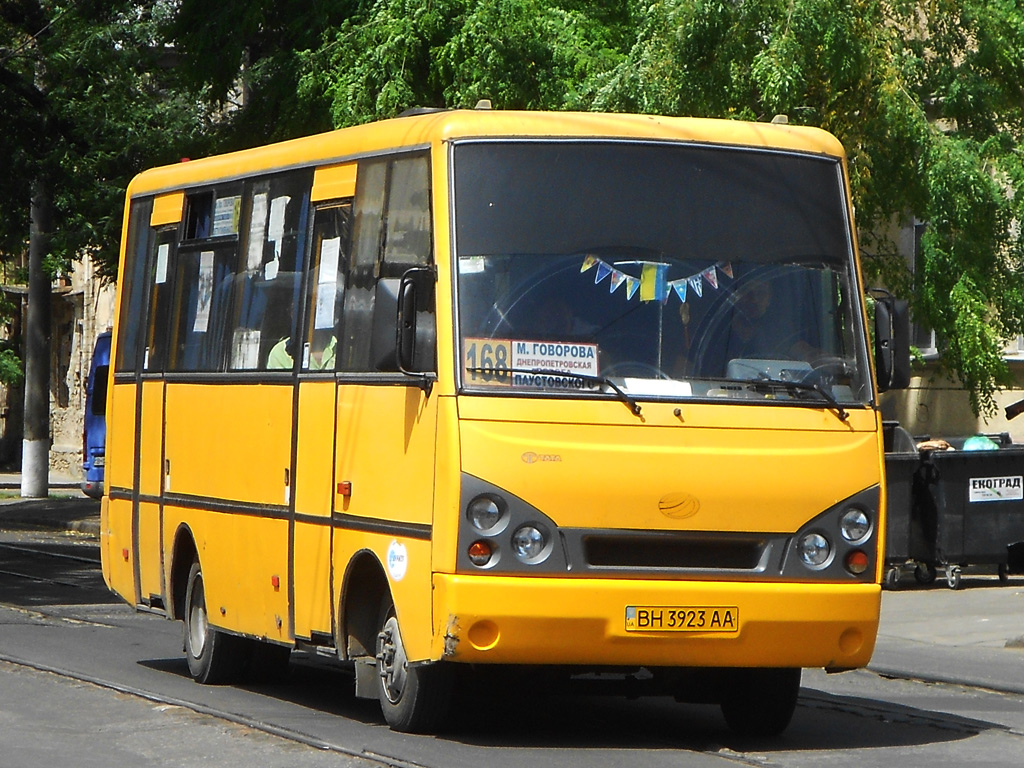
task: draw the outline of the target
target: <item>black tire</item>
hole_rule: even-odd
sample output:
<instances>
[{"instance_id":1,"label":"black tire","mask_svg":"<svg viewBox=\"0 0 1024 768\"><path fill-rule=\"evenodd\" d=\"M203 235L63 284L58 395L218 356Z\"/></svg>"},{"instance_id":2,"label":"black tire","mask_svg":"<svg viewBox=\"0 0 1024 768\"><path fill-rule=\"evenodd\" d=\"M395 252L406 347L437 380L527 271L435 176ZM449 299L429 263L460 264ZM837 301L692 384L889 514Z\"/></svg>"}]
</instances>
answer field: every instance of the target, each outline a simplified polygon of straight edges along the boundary
<instances>
[{"instance_id":1,"label":"black tire","mask_svg":"<svg viewBox=\"0 0 1024 768\"><path fill-rule=\"evenodd\" d=\"M933 564L929 563L919 563L915 566L914 575L919 584L926 585L930 585L936 580L937 574L937 570Z\"/></svg>"},{"instance_id":2,"label":"black tire","mask_svg":"<svg viewBox=\"0 0 1024 768\"><path fill-rule=\"evenodd\" d=\"M382 605L376 649L377 668L379 684L378 695L384 718L392 730L410 733L432 733L437 731L447 718L451 705L454 687L452 670L443 662L413 666L408 664L394 607L389 596Z\"/></svg>"},{"instance_id":3,"label":"black tire","mask_svg":"<svg viewBox=\"0 0 1024 768\"><path fill-rule=\"evenodd\" d=\"M205 684L222 684L234 682L240 678L249 658L250 647L245 640L213 628L209 625L202 571L198 560L193 562L188 577L185 599L184 622L185 650L191 675L195 681Z\"/></svg>"},{"instance_id":4,"label":"black tire","mask_svg":"<svg viewBox=\"0 0 1024 768\"><path fill-rule=\"evenodd\" d=\"M739 735L753 737L773 737L782 733L788 726L794 713L800 689L801 669L743 669L733 670L728 677L725 696L721 704L721 710L730 729Z\"/></svg>"},{"instance_id":5,"label":"black tire","mask_svg":"<svg viewBox=\"0 0 1024 768\"><path fill-rule=\"evenodd\" d=\"M1001 563L997 565L997 573L998 579L1001 584L1007 584L1009 581L1009 576L1010 572L1009 565L1005 563Z\"/></svg>"}]
</instances>

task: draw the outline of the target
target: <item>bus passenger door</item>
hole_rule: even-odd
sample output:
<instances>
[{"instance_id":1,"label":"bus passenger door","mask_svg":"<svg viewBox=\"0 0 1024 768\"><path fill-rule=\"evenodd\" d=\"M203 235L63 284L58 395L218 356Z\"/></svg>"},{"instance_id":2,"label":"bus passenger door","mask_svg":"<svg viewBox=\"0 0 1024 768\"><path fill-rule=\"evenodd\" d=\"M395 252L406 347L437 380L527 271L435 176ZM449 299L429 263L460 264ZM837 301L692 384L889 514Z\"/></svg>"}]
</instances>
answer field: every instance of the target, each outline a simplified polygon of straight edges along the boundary
<instances>
[{"instance_id":1,"label":"bus passenger door","mask_svg":"<svg viewBox=\"0 0 1024 768\"><path fill-rule=\"evenodd\" d=\"M397 357L398 306L403 277L412 272L433 275L429 155L425 152L404 154L361 161L353 209L352 251L347 277L339 350L339 378L337 419L335 529L335 578L340 581L356 552L372 551L383 568L410 661L428 658L432 634L431 599L431 540L434 492L434 459L438 397L423 383L436 372L434 291L423 291L423 306L417 308L416 370L425 372L422 378L401 373ZM360 589L359 583L345 588Z\"/></svg>"},{"instance_id":2,"label":"bus passenger door","mask_svg":"<svg viewBox=\"0 0 1024 768\"><path fill-rule=\"evenodd\" d=\"M318 636L329 637L332 631L331 584L332 508L334 496L334 441L336 418L336 351L349 239L351 199L317 205L314 215L311 268L308 276L305 333L301 344L295 347L299 358L295 413L294 510L291 542L292 584L291 604L294 637L313 641ZM354 165L341 169L351 174L354 184ZM319 171L313 187L323 180L323 173Z\"/></svg>"},{"instance_id":3,"label":"bus passenger door","mask_svg":"<svg viewBox=\"0 0 1024 768\"><path fill-rule=\"evenodd\" d=\"M166 327L171 299L170 273L173 266L178 221L169 222L157 230L149 267L150 285L148 301L147 324L144 328L138 403L138 435L133 502L133 523L137 603L159 609L166 609L163 567L162 498L164 491L164 412L165 384L162 376L165 361ZM154 207L154 227L164 222L158 218L166 206L169 218L180 218L182 207L181 193L165 196L170 199L165 204L162 198L157 198Z\"/></svg>"}]
</instances>

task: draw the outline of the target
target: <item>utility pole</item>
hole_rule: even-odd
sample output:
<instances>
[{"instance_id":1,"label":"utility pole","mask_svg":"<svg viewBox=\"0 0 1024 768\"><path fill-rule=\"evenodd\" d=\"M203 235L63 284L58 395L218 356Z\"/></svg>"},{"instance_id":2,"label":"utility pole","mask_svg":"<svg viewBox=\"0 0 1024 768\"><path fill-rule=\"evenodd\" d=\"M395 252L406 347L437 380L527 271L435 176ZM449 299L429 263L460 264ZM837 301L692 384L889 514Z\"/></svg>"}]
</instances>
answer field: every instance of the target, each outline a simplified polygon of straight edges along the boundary
<instances>
[{"instance_id":1,"label":"utility pole","mask_svg":"<svg viewBox=\"0 0 1024 768\"><path fill-rule=\"evenodd\" d=\"M32 187L29 259L29 279L26 321L24 326L25 380L24 435L23 439L21 496L28 498L44 498L48 495L50 434L49 429L50 325L50 280L43 267L43 261L49 251L53 217L53 200L51 186L42 171Z\"/></svg>"}]
</instances>

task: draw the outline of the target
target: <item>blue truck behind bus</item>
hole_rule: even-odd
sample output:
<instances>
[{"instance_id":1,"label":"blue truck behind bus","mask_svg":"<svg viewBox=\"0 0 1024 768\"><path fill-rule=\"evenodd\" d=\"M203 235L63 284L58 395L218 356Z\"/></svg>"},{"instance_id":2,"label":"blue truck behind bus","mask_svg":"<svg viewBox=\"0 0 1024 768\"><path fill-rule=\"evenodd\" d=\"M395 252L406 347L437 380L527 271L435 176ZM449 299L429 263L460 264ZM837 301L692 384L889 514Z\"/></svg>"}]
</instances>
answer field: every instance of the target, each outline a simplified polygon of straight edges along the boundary
<instances>
[{"instance_id":1,"label":"blue truck behind bus","mask_svg":"<svg viewBox=\"0 0 1024 768\"><path fill-rule=\"evenodd\" d=\"M94 498L99 498L103 495L104 479L106 432L105 413L109 373L111 341L111 332L104 332L97 337L86 386L86 399L83 432L83 466L84 478L81 485L83 493Z\"/></svg>"}]
</instances>

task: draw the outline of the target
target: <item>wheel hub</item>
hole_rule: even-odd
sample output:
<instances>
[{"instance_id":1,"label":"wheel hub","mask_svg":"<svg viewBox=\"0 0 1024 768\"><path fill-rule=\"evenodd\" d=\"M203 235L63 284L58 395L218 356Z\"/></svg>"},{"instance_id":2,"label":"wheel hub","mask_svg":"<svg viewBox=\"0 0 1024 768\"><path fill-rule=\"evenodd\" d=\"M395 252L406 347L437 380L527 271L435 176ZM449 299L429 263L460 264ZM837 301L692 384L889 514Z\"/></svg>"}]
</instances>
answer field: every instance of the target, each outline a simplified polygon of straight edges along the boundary
<instances>
[{"instance_id":1,"label":"wheel hub","mask_svg":"<svg viewBox=\"0 0 1024 768\"><path fill-rule=\"evenodd\" d=\"M208 623L205 608L205 598L202 580L197 578L193 585L191 605L189 607L189 644L192 655L197 658L202 655L208 637Z\"/></svg>"},{"instance_id":2,"label":"wheel hub","mask_svg":"<svg viewBox=\"0 0 1024 768\"><path fill-rule=\"evenodd\" d=\"M400 700L406 684L407 674L407 657L401 639L397 618L390 616L378 636L378 651L376 657L377 665L381 680L382 689L391 703L396 703Z\"/></svg>"}]
</instances>

